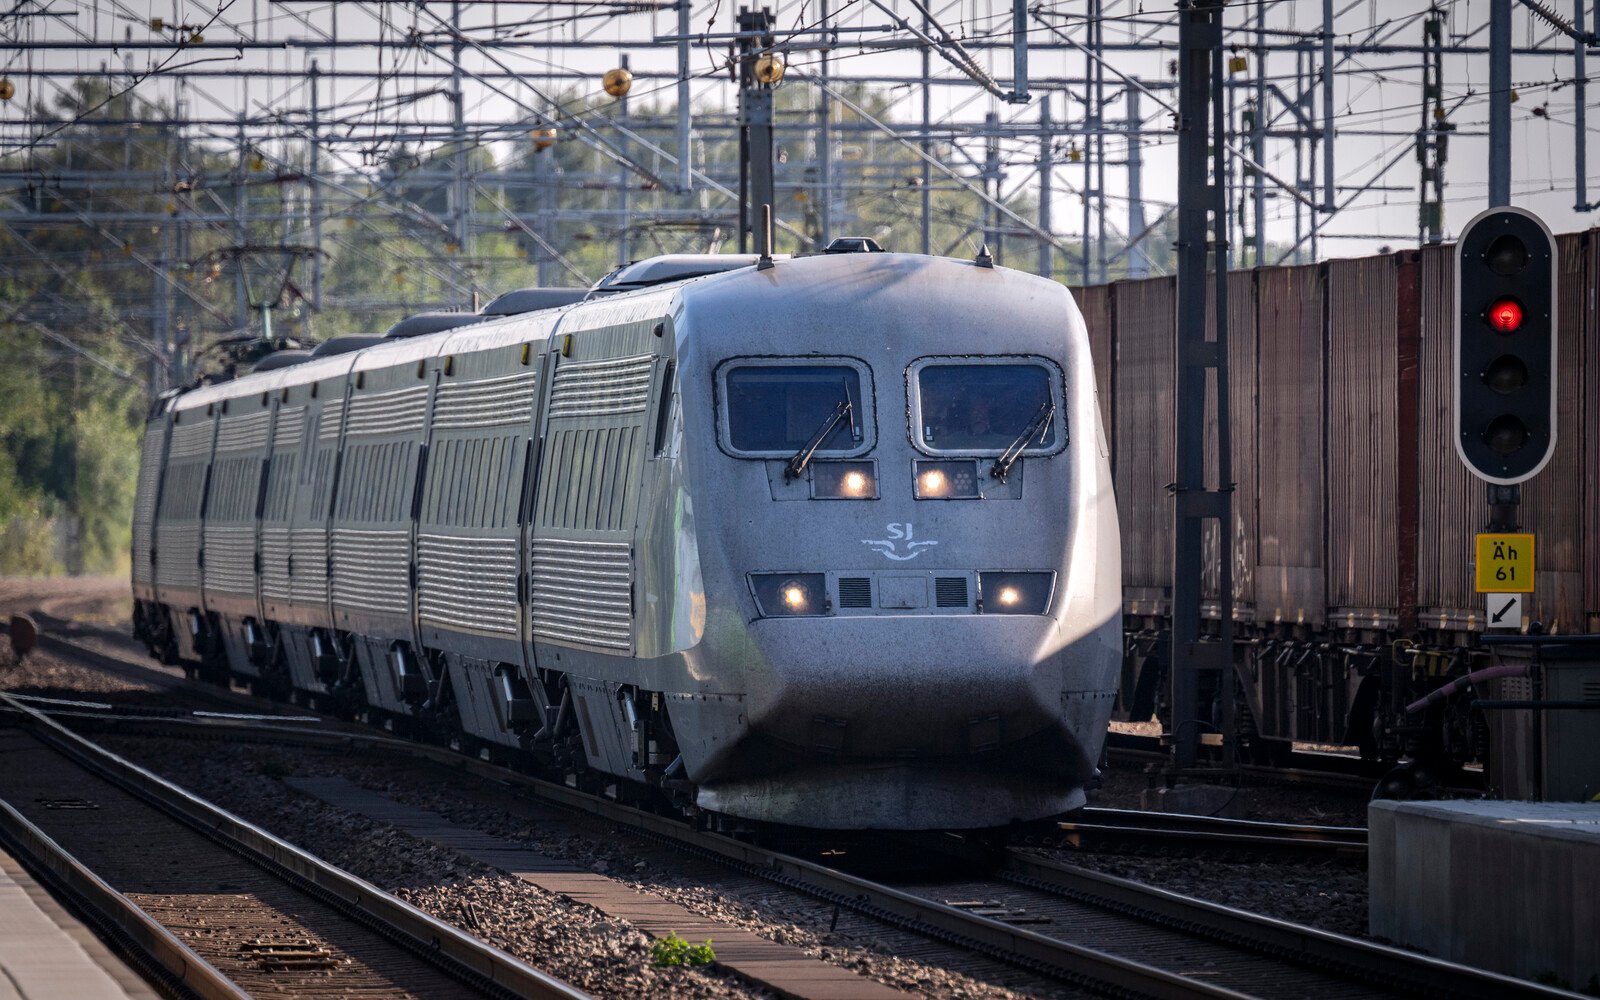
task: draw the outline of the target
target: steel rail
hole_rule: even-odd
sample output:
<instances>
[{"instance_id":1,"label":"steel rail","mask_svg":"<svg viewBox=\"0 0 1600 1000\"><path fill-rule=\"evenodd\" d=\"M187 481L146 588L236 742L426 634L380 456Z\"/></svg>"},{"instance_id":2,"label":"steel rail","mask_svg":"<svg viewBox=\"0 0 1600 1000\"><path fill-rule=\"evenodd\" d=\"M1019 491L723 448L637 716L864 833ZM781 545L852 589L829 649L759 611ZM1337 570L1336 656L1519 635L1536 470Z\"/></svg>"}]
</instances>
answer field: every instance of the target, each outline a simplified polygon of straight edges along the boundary
<instances>
[{"instance_id":1,"label":"steel rail","mask_svg":"<svg viewBox=\"0 0 1600 1000\"><path fill-rule=\"evenodd\" d=\"M232 739L248 734L263 742L321 748L359 749L422 760L473 774L562 809L589 814L649 838L891 924L1061 979L1126 996L1176 998L1201 996L1237 1000L1238 993L990 919L823 866L692 827L677 818L660 816L568 787L523 774L445 748L374 734L307 730L262 724L219 724L203 720L135 716L120 720L91 714L89 721L188 735L200 733Z\"/></svg>"},{"instance_id":2,"label":"steel rail","mask_svg":"<svg viewBox=\"0 0 1600 1000\"><path fill-rule=\"evenodd\" d=\"M677 818L659 815L439 747L380 735L295 729L258 724L225 727L229 739L236 733L256 735L265 742L313 747L343 747L424 760L465 772L541 802L590 815L703 858L907 930L1091 988L1138 996L1239 996L1235 992L998 921L822 865L719 834L697 830ZM1004 853L996 877L1016 885L1056 895L1215 942L1411 995L1471 998L1570 997L1574 994L1515 978L1239 910L1009 849ZM225 728L186 720L135 718L128 721L136 727L166 728L187 723L187 732Z\"/></svg>"},{"instance_id":3,"label":"steel rail","mask_svg":"<svg viewBox=\"0 0 1600 1000\"><path fill-rule=\"evenodd\" d=\"M1577 994L1517 978L1257 914L1182 895L1140 883L1011 850L999 875L1012 882L1188 931L1202 937L1282 957L1364 981L1400 987L1416 995L1489 1000L1512 997L1573 997Z\"/></svg>"},{"instance_id":4,"label":"steel rail","mask_svg":"<svg viewBox=\"0 0 1600 1000\"><path fill-rule=\"evenodd\" d=\"M115 951L147 980L159 984L175 995L197 997L203 1000L249 1000L245 992L131 900L99 878L57 842L8 803L0 799L0 841L34 876L68 904L102 940L109 940Z\"/></svg>"},{"instance_id":5,"label":"steel rail","mask_svg":"<svg viewBox=\"0 0 1600 1000\"><path fill-rule=\"evenodd\" d=\"M1289 755L1290 765L1239 764L1237 770L1242 775L1271 783L1310 785L1368 793L1379 781L1382 775L1366 773L1373 763L1357 757L1318 751L1295 750ZM1106 752L1109 759L1134 763L1166 763L1170 756L1161 743L1161 738L1113 731L1107 737Z\"/></svg>"},{"instance_id":6,"label":"steel rail","mask_svg":"<svg viewBox=\"0 0 1600 1000\"><path fill-rule=\"evenodd\" d=\"M1185 814L1087 807L1078 817L1053 824L1063 840L1075 846L1090 849L1104 845L1131 844L1183 849L1251 849L1316 856L1332 856L1364 860L1368 849L1366 828L1277 823Z\"/></svg>"},{"instance_id":7,"label":"steel rail","mask_svg":"<svg viewBox=\"0 0 1600 1000\"><path fill-rule=\"evenodd\" d=\"M120 787L268 871L384 935L389 940L480 990L512 997L565 1000L585 998L589 995L456 927L426 913L350 873L346 872L119 756L58 723L46 714L0 691L0 701L22 717L21 723L33 736L92 773ZM167 723L195 720L142 719L138 721ZM238 724L219 725L218 730L231 733ZM295 731L273 726L278 734L288 736Z\"/></svg>"},{"instance_id":8,"label":"steel rail","mask_svg":"<svg viewBox=\"0 0 1600 1000\"><path fill-rule=\"evenodd\" d=\"M65 699L16 693L8 692L13 699L41 708L48 713L71 712L87 715L98 714L125 717L203 718L226 721L252 722L295 723L318 725L327 720L321 715L287 715L260 713L244 713L138 705L118 705L81 699Z\"/></svg>"},{"instance_id":9,"label":"steel rail","mask_svg":"<svg viewBox=\"0 0 1600 1000\"><path fill-rule=\"evenodd\" d=\"M499 784L510 792L597 817L644 836L899 927L1066 980L1125 996L1239 996L1233 991L1037 933L766 848L691 827L680 819L656 814L442 747L378 735L239 723L223 725L197 720L139 718L118 725L256 737L268 743L358 749L429 761ZM1570 997L1574 994L1508 976L1238 910L1011 850L1004 853L999 878L1188 932L1200 938L1419 995L1473 998Z\"/></svg>"}]
</instances>

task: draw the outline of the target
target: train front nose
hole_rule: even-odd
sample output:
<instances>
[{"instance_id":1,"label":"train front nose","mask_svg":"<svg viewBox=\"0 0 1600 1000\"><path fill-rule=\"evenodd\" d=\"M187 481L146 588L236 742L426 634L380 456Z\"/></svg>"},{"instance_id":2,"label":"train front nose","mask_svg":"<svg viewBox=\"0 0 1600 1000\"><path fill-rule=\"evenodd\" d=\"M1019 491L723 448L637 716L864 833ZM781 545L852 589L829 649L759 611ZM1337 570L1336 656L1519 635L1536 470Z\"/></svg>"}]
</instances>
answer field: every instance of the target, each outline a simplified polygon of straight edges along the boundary
<instances>
[{"instance_id":1,"label":"train front nose","mask_svg":"<svg viewBox=\"0 0 1600 1000\"><path fill-rule=\"evenodd\" d=\"M752 634L767 657L767 669L751 685L749 715L751 727L796 747L816 747L859 757L944 756L969 752L1025 736L1052 724L1059 716L1064 669L1054 620L1046 617L1009 618L973 616L835 619L770 619L757 622Z\"/></svg>"},{"instance_id":2,"label":"train front nose","mask_svg":"<svg viewBox=\"0 0 1600 1000\"><path fill-rule=\"evenodd\" d=\"M1080 737L1103 726L1110 704L1108 665L1115 666L1097 632L1071 639L1051 616L954 615L812 619L768 619L755 622L751 635L765 659L746 697L746 736L739 744L740 770L702 784L702 804L749 816L822 827L889 827L957 828L976 825L969 817L1039 818L1082 805L1082 786L1095 763Z\"/></svg>"}]
</instances>

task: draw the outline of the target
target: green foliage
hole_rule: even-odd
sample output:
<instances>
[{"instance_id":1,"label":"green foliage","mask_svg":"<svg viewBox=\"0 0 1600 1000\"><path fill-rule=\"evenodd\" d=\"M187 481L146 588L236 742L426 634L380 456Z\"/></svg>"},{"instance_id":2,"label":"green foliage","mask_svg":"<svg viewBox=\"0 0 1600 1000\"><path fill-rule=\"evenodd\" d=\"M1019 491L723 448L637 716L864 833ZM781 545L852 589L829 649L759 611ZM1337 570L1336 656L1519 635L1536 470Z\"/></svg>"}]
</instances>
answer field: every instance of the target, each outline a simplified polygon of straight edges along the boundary
<instances>
[{"instance_id":1,"label":"green foliage","mask_svg":"<svg viewBox=\"0 0 1600 1000\"><path fill-rule=\"evenodd\" d=\"M127 128L99 126L95 120L157 113L130 95L109 101L103 82L83 81L56 102L63 116L91 109L88 121L66 127L27 160L29 180L5 192L32 214L32 222L0 226L0 339L7 345L7 363L0 367L0 574L125 571L138 445L148 395L144 382L154 340L149 307L154 275L140 257L161 252L161 228L130 221L95 221L159 213L166 205L157 193L130 184L118 175L161 168L160 143L133 141ZM21 157L4 160L8 169L23 166Z\"/></svg>"},{"instance_id":2,"label":"green foliage","mask_svg":"<svg viewBox=\"0 0 1600 1000\"><path fill-rule=\"evenodd\" d=\"M45 576L60 574L64 569L55 556L54 520L38 516L15 515L0 522L0 572L12 575Z\"/></svg>"},{"instance_id":3,"label":"green foliage","mask_svg":"<svg viewBox=\"0 0 1600 1000\"><path fill-rule=\"evenodd\" d=\"M17 209L0 228L0 338L9 352L0 372L0 573L117 572L125 570L139 441L149 402L148 374L177 367L183 379L230 365L218 344L249 333L269 303L275 334L311 342L349 333L376 333L413 311L472 306L502 291L539 284L579 286L600 278L622 259L739 247L728 199L702 178L688 194L675 193L676 109L637 92L627 107L609 98L558 93L553 133L529 115L526 135L467 148L390 145L358 167L335 157L321 160L335 174L319 189L308 183L310 150L288 141L257 150L220 139L202 141L163 124L170 110L132 93L113 96L106 79L85 79L34 114L62 122L37 148L0 157L13 182L0 195ZM928 251L969 257L986 241L1000 264L1031 270L1039 242L1027 227L999 212L986 212L975 190L986 186L969 161L947 143L904 141L878 127L910 115L901 93L836 82L830 103L834 138L831 203L825 203L815 131L805 128L780 132L775 172L778 252L818 249L824 235L867 235L894 251ZM731 107L697 106L693 166L709 174L736 177L738 151ZM826 95L797 73L773 94L776 120L793 126L813 123ZM1024 220L1039 214L1013 149L999 190L1014 191L1005 206ZM1077 240L1055 255L1057 279L1074 284L1084 281ZM470 247L456 246L456 204L469 198L475 222ZM1171 217L1145 243L1160 268L1170 260ZM240 251L308 240L320 231L316 255ZM1129 256L1119 255L1107 272L1112 281L1125 274ZM631 170L596 145L633 158L643 169ZM1063 192L1074 188L1072 168L1063 165ZM571 114L588 120L595 132L573 126ZM952 164L960 183L937 164Z\"/></svg>"},{"instance_id":4,"label":"green foliage","mask_svg":"<svg viewBox=\"0 0 1600 1000\"><path fill-rule=\"evenodd\" d=\"M655 940L651 946L652 964L659 967L696 966L709 964L716 961L710 938L701 945L692 945L672 931L668 936Z\"/></svg>"}]
</instances>

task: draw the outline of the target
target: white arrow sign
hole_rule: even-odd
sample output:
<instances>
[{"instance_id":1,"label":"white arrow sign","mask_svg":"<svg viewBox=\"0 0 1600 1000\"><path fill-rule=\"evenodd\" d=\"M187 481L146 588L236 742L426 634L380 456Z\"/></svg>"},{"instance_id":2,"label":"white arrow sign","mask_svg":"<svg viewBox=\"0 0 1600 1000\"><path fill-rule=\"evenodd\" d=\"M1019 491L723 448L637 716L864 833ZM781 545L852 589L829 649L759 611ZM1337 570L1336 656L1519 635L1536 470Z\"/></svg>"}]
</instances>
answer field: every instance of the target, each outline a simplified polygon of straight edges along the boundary
<instances>
[{"instance_id":1,"label":"white arrow sign","mask_svg":"<svg viewBox=\"0 0 1600 1000\"><path fill-rule=\"evenodd\" d=\"M1487 608L1486 615L1487 629L1502 629L1521 630L1523 614L1523 593L1492 593L1485 595Z\"/></svg>"}]
</instances>

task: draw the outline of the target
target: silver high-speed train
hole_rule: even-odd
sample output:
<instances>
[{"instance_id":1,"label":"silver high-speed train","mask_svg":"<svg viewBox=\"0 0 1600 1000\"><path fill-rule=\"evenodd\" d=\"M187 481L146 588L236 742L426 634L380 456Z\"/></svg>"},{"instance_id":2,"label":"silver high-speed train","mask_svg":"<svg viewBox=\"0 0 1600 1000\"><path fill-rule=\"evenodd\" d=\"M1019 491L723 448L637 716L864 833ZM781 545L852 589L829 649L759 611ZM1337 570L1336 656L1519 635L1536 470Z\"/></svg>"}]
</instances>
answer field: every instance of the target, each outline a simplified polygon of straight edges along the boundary
<instances>
[{"instance_id":1,"label":"silver high-speed train","mask_svg":"<svg viewBox=\"0 0 1600 1000\"><path fill-rule=\"evenodd\" d=\"M703 813L821 828L983 829L1080 807L1107 728L1121 656L1119 530L1085 327L1068 290L1048 280L978 262L871 251L795 257L637 289L288 364L163 399L147 425L134 526L136 629L155 654L286 697L346 710L494 755L524 754L627 797L662 796Z\"/></svg>"}]
</instances>

